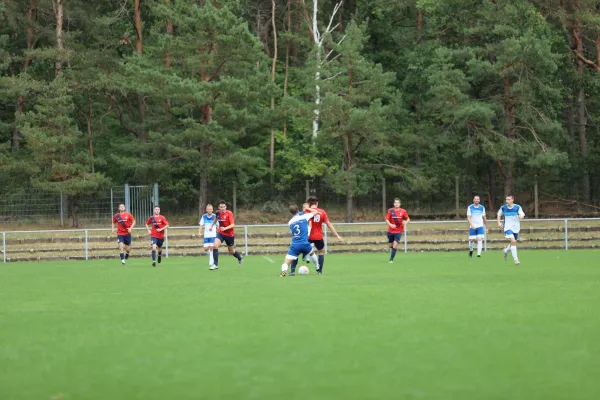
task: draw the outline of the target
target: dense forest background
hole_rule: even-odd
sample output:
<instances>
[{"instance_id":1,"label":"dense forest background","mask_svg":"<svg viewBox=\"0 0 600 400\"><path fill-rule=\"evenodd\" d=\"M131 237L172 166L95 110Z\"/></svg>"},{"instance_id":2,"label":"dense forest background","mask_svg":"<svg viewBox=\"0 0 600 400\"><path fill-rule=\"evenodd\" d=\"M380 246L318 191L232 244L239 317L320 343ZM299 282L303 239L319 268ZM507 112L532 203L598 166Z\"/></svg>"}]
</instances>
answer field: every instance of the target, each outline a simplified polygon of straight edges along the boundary
<instances>
[{"instance_id":1,"label":"dense forest background","mask_svg":"<svg viewBox=\"0 0 600 400\"><path fill-rule=\"evenodd\" d=\"M600 4L585 0L333 0L0 0L0 186L5 197L23 190L64 194L75 211L77 203L115 185L160 183L161 203L175 212L197 212L208 200L230 199L235 186L238 204L272 210L303 197L307 179L316 194L342 209L348 222L380 196L386 181L388 199L399 196L414 209L445 210L453 206L457 181L465 204L477 192L491 209L497 207L506 192L516 193L521 203L529 203L536 182L543 205L590 214L600 207Z\"/></svg>"}]
</instances>

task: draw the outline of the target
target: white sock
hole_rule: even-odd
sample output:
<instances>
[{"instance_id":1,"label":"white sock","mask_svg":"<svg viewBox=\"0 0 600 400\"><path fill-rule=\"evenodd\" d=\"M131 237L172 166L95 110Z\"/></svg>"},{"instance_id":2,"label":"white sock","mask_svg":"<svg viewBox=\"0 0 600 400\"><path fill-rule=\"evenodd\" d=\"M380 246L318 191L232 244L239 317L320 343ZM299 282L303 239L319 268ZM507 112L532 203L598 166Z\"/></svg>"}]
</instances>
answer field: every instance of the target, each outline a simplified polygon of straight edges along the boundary
<instances>
[{"instance_id":1,"label":"white sock","mask_svg":"<svg viewBox=\"0 0 600 400\"><path fill-rule=\"evenodd\" d=\"M313 253L310 257L312 261L313 262L316 269L319 269L318 257L316 253Z\"/></svg>"},{"instance_id":2,"label":"white sock","mask_svg":"<svg viewBox=\"0 0 600 400\"><path fill-rule=\"evenodd\" d=\"M213 265L214 263L213 251L209 251L211 250L207 251L207 253L209 257L209 265Z\"/></svg>"},{"instance_id":3,"label":"white sock","mask_svg":"<svg viewBox=\"0 0 600 400\"><path fill-rule=\"evenodd\" d=\"M481 255L483 245L482 241L478 241L477 246L477 255Z\"/></svg>"},{"instance_id":4,"label":"white sock","mask_svg":"<svg viewBox=\"0 0 600 400\"><path fill-rule=\"evenodd\" d=\"M510 247L512 254L514 260L516 260L518 259L517 254L517 246L515 245L511 245Z\"/></svg>"},{"instance_id":5,"label":"white sock","mask_svg":"<svg viewBox=\"0 0 600 400\"><path fill-rule=\"evenodd\" d=\"M285 264L282 264L281 269L282 272L287 271L288 267L287 264L283 263Z\"/></svg>"},{"instance_id":6,"label":"white sock","mask_svg":"<svg viewBox=\"0 0 600 400\"><path fill-rule=\"evenodd\" d=\"M474 247L474 246L473 242L469 242L469 250L472 251L473 251Z\"/></svg>"},{"instance_id":7,"label":"white sock","mask_svg":"<svg viewBox=\"0 0 600 400\"><path fill-rule=\"evenodd\" d=\"M504 253L509 253L507 252L511 250L511 245L510 244L505 248L503 249Z\"/></svg>"}]
</instances>

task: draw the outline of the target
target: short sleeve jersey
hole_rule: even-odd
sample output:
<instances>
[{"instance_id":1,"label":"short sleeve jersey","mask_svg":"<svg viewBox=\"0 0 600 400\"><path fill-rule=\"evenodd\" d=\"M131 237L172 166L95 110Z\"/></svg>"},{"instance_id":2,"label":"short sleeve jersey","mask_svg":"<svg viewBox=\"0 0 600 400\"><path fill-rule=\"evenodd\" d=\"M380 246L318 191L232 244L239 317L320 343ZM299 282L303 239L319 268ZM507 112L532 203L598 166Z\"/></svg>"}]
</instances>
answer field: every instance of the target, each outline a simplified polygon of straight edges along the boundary
<instances>
[{"instance_id":1,"label":"short sleeve jersey","mask_svg":"<svg viewBox=\"0 0 600 400\"><path fill-rule=\"evenodd\" d=\"M405 209L400 208L397 210L391 207L386 214L386 220L395 225L396 225L396 228L391 228L388 224L388 233L404 233L404 226L403 221L408 220L409 217Z\"/></svg>"},{"instance_id":2,"label":"short sleeve jersey","mask_svg":"<svg viewBox=\"0 0 600 400\"><path fill-rule=\"evenodd\" d=\"M312 212L307 214L298 214L291 218L288 223L290 230L292 234L292 244L308 244L308 237L309 227L308 222L313 216Z\"/></svg>"},{"instance_id":3,"label":"short sleeve jersey","mask_svg":"<svg viewBox=\"0 0 600 400\"><path fill-rule=\"evenodd\" d=\"M500 217L504 216L504 231L511 231L514 233L520 233L520 216L522 219L525 215L521 206L514 204L512 208L510 208L505 203L498 212L498 216Z\"/></svg>"},{"instance_id":4,"label":"short sleeve jersey","mask_svg":"<svg viewBox=\"0 0 600 400\"><path fill-rule=\"evenodd\" d=\"M210 229L212 225L215 221L217 217L215 213L214 213L210 216L207 215L209 214L204 214L201 219L199 224L204 227L204 238L212 238L216 237L216 233L218 228L218 221L215 225L212 229L213 230Z\"/></svg>"},{"instance_id":5,"label":"short sleeve jersey","mask_svg":"<svg viewBox=\"0 0 600 400\"><path fill-rule=\"evenodd\" d=\"M313 215L312 224L309 234L309 240L323 240L323 223L329 222L327 213L323 209L318 209L318 214Z\"/></svg>"},{"instance_id":6,"label":"short sleeve jersey","mask_svg":"<svg viewBox=\"0 0 600 400\"><path fill-rule=\"evenodd\" d=\"M165 235L165 231L163 230L159 232L158 230L168 225L168 221L165 217L161 215L157 216L153 215L154 216L149 217L146 223L147 225L151 225L152 227L151 233L151 237L159 239L164 239Z\"/></svg>"},{"instance_id":7,"label":"short sleeve jersey","mask_svg":"<svg viewBox=\"0 0 600 400\"><path fill-rule=\"evenodd\" d=\"M229 210L227 210L223 213L218 211L216 214L218 218L219 229L219 233L224 236L230 237L234 237L234 228L223 231L221 229L230 225L234 224L234 218L233 213Z\"/></svg>"},{"instance_id":8,"label":"short sleeve jersey","mask_svg":"<svg viewBox=\"0 0 600 400\"><path fill-rule=\"evenodd\" d=\"M134 224L135 218L128 212L123 213L119 213L115 214L113 218L113 222L118 225L117 234L120 235L127 235L131 233L126 230Z\"/></svg>"},{"instance_id":9,"label":"short sleeve jersey","mask_svg":"<svg viewBox=\"0 0 600 400\"><path fill-rule=\"evenodd\" d=\"M467 216L471 217L471 219L472 225L476 228L484 227L484 222L483 218L485 215L485 209L483 205L479 204L477 207L473 204L468 207L467 212Z\"/></svg>"}]
</instances>

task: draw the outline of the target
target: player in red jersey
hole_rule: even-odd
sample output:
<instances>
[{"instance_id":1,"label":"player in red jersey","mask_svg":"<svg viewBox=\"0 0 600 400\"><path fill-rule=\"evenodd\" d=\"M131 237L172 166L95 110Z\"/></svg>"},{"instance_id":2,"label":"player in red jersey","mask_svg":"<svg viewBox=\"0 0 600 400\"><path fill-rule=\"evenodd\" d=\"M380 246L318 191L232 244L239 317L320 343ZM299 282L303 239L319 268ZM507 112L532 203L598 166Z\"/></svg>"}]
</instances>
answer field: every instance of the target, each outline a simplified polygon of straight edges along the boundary
<instances>
[{"instance_id":1,"label":"player in red jersey","mask_svg":"<svg viewBox=\"0 0 600 400\"><path fill-rule=\"evenodd\" d=\"M324 248L323 223L325 223L330 230L340 242L343 242L343 238L339 235L333 225L329 220L327 213L322 209L318 208L318 198L315 196L310 196L307 200L308 208L316 209L318 212L312 219L309 232L309 242L316 248L318 255L319 267L317 271L318 274L322 274L323 270L325 250ZM294 272L295 266L294 264L292 267L292 272Z\"/></svg>"},{"instance_id":2,"label":"player in red jersey","mask_svg":"<svg viewBox=\"0 0 600 400\"><path fill-rule=\"evenodd\" d=\"M117 225L117 233L118 237L117 242L119 246L121 261L124 265L129 257L131 249L131 232L136 223L135 218L130 213L125 211L125 204L119 204L119 212L113 216L112 225L112 233L114 233L115 225Z\"/></svg>"},{"instance_id":3,"label":"player in red jersey","mask_svg":"<svg viewBox=\"0 0 600 400\"><path fill-rule=\"evenodd\" d=\"M388 226L388 234L387 232L389 246L391 249L390 263L393 263L396 253L398 244L405 230L405 226L411 221L406 211L400 207L401 203L399 198L394 198L394 207L389 209L386 215L385 220Z\"/></svg>"},{"instance_id":4,"label":"player in red jersey","mask_svg":"<svg viewBox=\"0 0 600 400\"><path fill-rule=\"evenodd\" d=\"M215 269L218 269L219 264L218 263L219 248L221 243L225 242L228 248L229 254L237 258L240 266L242 265L242 257L239 252L235 250L235 229L234 231L235 223L233 213L227 209L226 201L220 201L218 208L219 209L216 213L217 217L211 226L211 230L218 222L219 225L216 239L215 240L213 250L213 257Z\"/></svg>"},{"instance_id":5,"label":"player in red jersey","mask_svg":"<svg viewBox=\"0 0 600 400\"><path fill-rule=\"evenodd\" d=\"M151 237L152 255L152 266L155 267L156 265L156 255L158 250L158 263L161 263L162 255L162 248L164 241L165 235L164 231L170 226L166 218L160 214L160 207L154 207L154 212L152 216L147 219L146 226L147 230Z\"/></svg>"}]
</instances>

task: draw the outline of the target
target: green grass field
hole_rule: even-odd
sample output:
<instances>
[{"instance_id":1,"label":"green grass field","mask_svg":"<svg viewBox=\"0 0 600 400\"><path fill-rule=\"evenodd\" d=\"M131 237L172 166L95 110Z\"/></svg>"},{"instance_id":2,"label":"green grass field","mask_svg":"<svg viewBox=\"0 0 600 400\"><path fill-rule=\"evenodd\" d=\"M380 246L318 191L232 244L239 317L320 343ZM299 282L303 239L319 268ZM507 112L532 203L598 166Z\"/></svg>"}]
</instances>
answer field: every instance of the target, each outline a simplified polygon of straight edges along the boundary
<instances>
[{"instance_id":1,"label":"green grass field","mask_svg":"<svg viewBox=\"0 0 600 400\"><path fill-rule=\"evenodd\" d=\"M326 259L325 274L279 278L281 258L248 257L241 269L232 257L221 256L221 270L208 272L205 259L169 258L153 270L148 260L132 259L125 268L117 261L18 263L0 264L0 399L379 399L600 399L600 251L541 252L522 251L520 267L504 261L498 252L485 254L482 259L466 259L466 253L400 253L394 265L386 263L386 253L365 255L331 255Z\"/></svg>"}]
</instances>

